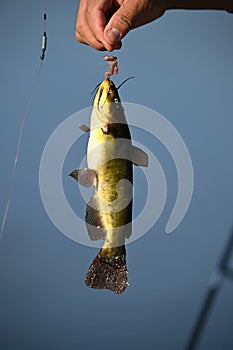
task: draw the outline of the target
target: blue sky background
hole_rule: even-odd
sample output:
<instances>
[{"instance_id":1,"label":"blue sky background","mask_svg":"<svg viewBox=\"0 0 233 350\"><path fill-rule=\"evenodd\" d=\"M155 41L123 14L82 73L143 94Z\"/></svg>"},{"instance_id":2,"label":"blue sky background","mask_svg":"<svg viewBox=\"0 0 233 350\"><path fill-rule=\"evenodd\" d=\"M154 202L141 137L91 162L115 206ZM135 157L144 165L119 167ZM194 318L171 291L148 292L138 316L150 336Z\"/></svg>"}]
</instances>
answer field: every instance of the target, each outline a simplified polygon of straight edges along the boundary
<instances>
[{"instance_id":1,"label":"blue sky background","mask_svg":"<svg viewBox=\"0 0 233 350\"><path fill-rule=\"evenodd\" d=\"M59 232L50 221L42 205L38 183L40 158L49 136L62 121L75 112L90 106L92 99L90 93L97 83L102 80L105 67L102 61L103 54L76 42L74 36L77 1L48 1L48 47L42 72L26 125L14 185L14 195L7 222L0 256L0 350L13 349L103 349L152 349L179 350L185 346L203 301L211 272L218 262L227 241L232 223L233 191L232 135L233 119L233 47L232 43L233 15L223 12L171 11L158 21L131 32L123 42L123 48L117 54L121 73L113 80L117 83L132 75L137 76L120 90L121 99L153 108L164 116L174 125L185 141L193 162L195 180L193 198L187 214L177 229L170 235L165 235L165 227L175 201L177 190L177 178L174 164L166 150L157 140L146 138L145 143L157 156L166 174L168 195L164 211L155 227L139 240L127 246L127 253L130 286L123 295L115 295L110 292L88 289L84 283L84 276L97 250L74 243ZM15 154L20 124L38 67L43 27L43 1L2 1L0 5L1 51L0 80L1 112L0 149L1 178L0 185L0 214L2 218L6 202L10 175ZM233 286L231 281L225 280L213 308L198 349L203 350L233 349ZM145 182L138 168L135 172L135 212L139 207L145 188ZM85 134L82 146L73 148L65 163L64 175L76 166L76 153L84 152L87 139ZM79 204L73 180L64 177L64 187L70 200ZM139 131L133 129L133 138L142 142ZM81 212L85 208L77 207Z\"/></svg>"}]
</instances>

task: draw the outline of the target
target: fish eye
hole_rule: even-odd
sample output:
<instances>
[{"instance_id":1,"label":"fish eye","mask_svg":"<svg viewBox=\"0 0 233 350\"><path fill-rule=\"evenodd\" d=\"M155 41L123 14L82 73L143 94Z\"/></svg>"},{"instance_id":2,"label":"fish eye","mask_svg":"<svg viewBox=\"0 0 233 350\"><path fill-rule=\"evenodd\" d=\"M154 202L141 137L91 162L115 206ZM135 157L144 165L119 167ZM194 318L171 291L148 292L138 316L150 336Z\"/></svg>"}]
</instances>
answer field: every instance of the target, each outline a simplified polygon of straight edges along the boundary
<instances>
[{"instance_id":1,"label":"fish eye","mask_svg":"<svg viewBox=\"0 0 233 350\"><path fill-rule=\"evenodd\" d=\"M117 103L119 102L117 98L114 98L114 102Z\"/></svg>"}]
</instances>

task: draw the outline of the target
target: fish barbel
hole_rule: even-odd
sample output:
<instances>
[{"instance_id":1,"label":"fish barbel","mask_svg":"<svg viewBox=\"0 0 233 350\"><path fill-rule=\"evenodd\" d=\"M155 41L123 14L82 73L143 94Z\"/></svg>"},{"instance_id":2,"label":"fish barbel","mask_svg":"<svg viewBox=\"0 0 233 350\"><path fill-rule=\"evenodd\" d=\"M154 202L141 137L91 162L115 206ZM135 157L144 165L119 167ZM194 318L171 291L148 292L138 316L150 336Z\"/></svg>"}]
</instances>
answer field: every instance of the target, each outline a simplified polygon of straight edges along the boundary
<instances>
[{"instance_id":1,"label":"fish barbel","mask_svg":"<svg viewBox=\"0 0 233 350\"><path fill-rule=\"evenodd\" d=\"M148 158L146 153L138 148L132 145L131 137L123 107L121 103L117 88L111 80L107 77L99 86L95 96L91 115L90 132L87 151L87 160L88 168L78 169L74 170L70 175L74 178L82 185L87 187L94 186L95 193L87 205L85 219L89 237L93 240L104 239L103 245L99 252L93 261L86 275L85 281L86 285L92 288L103 289L109 289L118 294L124 292L128 284L126 261L125 239L130 237L132 230L132 195L133 173L133 164L144 166L148 166Z\"/></svg>"}]
</instances>

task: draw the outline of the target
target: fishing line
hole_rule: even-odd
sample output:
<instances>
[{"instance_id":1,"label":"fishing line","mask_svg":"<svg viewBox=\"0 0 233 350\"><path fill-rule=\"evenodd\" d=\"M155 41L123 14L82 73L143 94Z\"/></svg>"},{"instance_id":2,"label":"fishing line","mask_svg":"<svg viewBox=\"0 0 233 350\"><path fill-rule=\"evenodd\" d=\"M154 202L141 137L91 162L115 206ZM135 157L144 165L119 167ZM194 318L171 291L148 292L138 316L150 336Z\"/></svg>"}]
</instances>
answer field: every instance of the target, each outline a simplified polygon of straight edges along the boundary
<instances>
[{"instance_id":1,"label":"fishing line","mask_svg":"<svg viewBox=\"0 0 233 350\"><path fill-rule=\"evenodd\" d=\"M13 167L11 173L9 187L7 200L5 209L1 225L0 234L0 245L1 245L3 234L8 213L12 199L13 194L14 180L20 150L22 141L22 138L26 121L29 113L33 98L38 84L40 75L44 60L47 43L46 27L47 13L46 4L46 0L44 0L44 13L43 17L44 25L44 30L42 38L42 45L41 49L42 51L40 57L40 62L37 74L27 103L26 106L21 123L19 133L18 140L14 162Z\"/></svg>"}]
</instances>

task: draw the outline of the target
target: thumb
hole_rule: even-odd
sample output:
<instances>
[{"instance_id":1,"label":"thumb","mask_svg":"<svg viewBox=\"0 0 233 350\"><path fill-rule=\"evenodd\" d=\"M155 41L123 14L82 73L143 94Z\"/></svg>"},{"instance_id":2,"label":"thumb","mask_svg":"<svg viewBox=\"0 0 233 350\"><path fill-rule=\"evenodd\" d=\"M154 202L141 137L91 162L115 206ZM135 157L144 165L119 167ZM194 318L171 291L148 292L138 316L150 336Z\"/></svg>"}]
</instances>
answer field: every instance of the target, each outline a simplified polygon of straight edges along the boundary
<instances>
[{"instance_id":1,"label":"thumb","mask_svg":"<svg viewBox=\"0 0 233 350\"><path fill-rule=\"evenodd\" d=\"M104 32L104 40L110 45L115 46L120 43L122 38L132 29L133 25L133 17L134 19L133 9L130 8L130 4L128 3L127 5L123 6L120 7L111 18L110 20L106 26ZM132 3L131 1L131 5L132 7Z\"/></svg>"}]
</instances>

